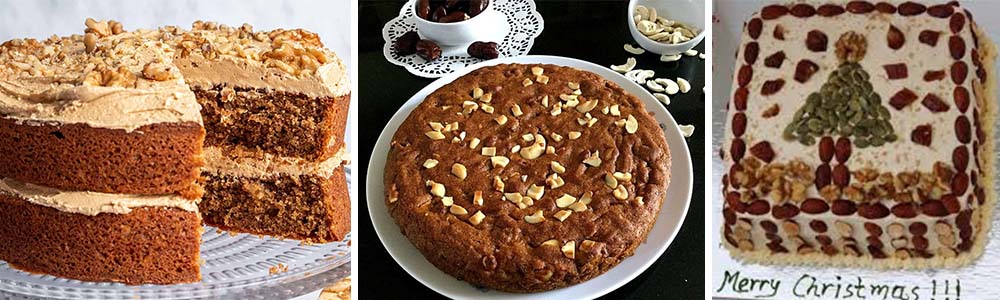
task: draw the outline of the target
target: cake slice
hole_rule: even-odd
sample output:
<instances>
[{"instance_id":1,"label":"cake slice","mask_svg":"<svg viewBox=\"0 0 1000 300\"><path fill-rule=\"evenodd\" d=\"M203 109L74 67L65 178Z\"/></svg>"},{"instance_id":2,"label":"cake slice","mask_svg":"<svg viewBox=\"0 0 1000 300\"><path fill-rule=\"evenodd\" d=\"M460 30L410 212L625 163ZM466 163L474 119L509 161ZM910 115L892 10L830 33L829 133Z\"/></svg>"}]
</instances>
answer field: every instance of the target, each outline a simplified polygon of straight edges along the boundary
<instances>
[{"instance_id":1,"label":"cake slice","mask_svg":"<svg viewBox=\"0 0 1000 300\"><path fill-rule=\"evenodd\" d=\"M203 191L197 183L203 161L201 154L205 133L201 125L200 107L178 71L169 65L171 48L147 38L149 31L124 32L119 23L88 20L86 34L62 38L13 40L0 45L0 206L0 258L13 266L24 270L83 280L124 282L129 284L194 282L200 279L198 258L201 229L196 203Z\"/></svg>"},{"instance_id":2,"label":"cake slice","mask_svg":"<svg viewBox=\"0 0 1000 300\"><path fill-rule=\"evenodd\" d=\"M201 211L207 224L230 230L298 239L313 242L340 241L350 230L350 202L343 165L347 157L344 135L350 99L350 85L345 66L336 55L325 48L315 33L302 30L253 31L249 24L236 28L208 22L196 22L191 31L169 27L161 29L163 39L176 48L174 60L201 105L207 134L206 143L207 165L204 171L208 193L201 203Z\"/></svg>"},{"instance_id":3,"label":"cake slice","mask_svg":"<svg viewBox=\"0 0 1000 300\"><path fill-rule=\"evenodd\" d=\"M741 39L722 152L727 173L723 178L724 209L723 244L735 258L758 263L831 265L882 268L920 268L953 267L968 264L983 253L994 205L993 123L996 110L996 81L993 76L996 48L958 2L930 5L908 2L895 4L854 1L816 5L804 3L766 6L746 23Z\"/></svg>"}]
</instances>

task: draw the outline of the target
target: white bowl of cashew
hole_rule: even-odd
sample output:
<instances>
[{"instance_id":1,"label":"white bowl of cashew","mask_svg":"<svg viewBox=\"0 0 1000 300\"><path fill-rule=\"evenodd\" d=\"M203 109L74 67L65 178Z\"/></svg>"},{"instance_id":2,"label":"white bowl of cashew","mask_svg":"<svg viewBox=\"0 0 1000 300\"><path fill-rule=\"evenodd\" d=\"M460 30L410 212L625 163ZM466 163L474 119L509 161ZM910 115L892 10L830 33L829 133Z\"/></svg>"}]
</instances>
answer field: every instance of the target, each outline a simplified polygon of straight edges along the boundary
<instances>
[{"instance_id":1,"label":"white bowl of cashew","mask_svg":"<svg viewBox=\"0 0 1000 300\"><path fill-rule=\"evenodd\" d=\"M627 21L631 35L640 46L648 51L663 55L676 55L691 49L701 42L705 36L706 21L705 12L705 1L701 0L630 0L627 11ZM695 36L689 40L677 43L669 43L656 41L648 37L642 32L637 24L636 18L640 18L654 22L658 18L663 18L672 21L683 23L698 29ZM648 12L637 17L636 7L641 5L648 8Z\"/></svg>"}]
</instances>

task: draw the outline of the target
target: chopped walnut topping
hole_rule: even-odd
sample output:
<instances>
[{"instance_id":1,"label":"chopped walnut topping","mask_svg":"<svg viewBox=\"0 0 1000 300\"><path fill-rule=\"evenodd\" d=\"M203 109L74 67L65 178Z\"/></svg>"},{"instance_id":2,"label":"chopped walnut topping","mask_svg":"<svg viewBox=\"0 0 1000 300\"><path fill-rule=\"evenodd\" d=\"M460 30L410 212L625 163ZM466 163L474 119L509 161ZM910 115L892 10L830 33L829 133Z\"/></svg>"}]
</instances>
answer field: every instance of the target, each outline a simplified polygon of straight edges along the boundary
<instances>
[{"instance_id":1,"label":"chopped walnut topping","mask_svg":"<svg viewBox=\"0 0 1000 300\"><path fill-rule=\"evenodd\" d=\"M157 81L165 81L169 80L174 79L174 74L170 71L172 71L172 66L161 61L152 61L145 65L142 71L143 76L147 79Z\"/></svg>"},{"instance_id":2,"label":"chopped walnut topping","mask_svg":"<svg viewBox=\"0 0 1000 300\"><path fill-rule=\"evenodd\" d=\"M114 70L108 69L102 66L84 75L82 82L85 85L111 87L134 87L137 82L137 77L125 67L121 66Z\"/></svg>"}]
</instances>

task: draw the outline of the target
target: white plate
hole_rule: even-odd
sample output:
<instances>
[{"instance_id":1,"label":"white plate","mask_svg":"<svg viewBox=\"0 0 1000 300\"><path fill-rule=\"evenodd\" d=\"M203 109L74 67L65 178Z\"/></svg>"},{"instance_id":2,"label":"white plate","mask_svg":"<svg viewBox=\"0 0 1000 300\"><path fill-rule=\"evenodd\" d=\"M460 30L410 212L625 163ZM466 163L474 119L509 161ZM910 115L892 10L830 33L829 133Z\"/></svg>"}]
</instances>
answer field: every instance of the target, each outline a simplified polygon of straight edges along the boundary
<instances>
[{"instance_id":1,"label":"white plate","mask_svg":"<svg viewBox=\"0 0 1000 300\"><path fill-rule=\"evenodd\" d=\"M642 87L605 67L574 59L551 56L523 56L492 60L476 64L437 80L421 90L403 104L383 130L375 147L368 167L367 184L368 209L376 231L385 247L401 267L420 282L439 293L452 298L463 299L586 299L599 297L616 289L634 278L655 262L670 244L679 230L687 212L691 198L693 173L688 146L670 113ZM414 246L401 234L400 230L388 213L384 201L383 172L391 138L399 126L416 106L429 94L459 77L479 68L504 63L539 64L552 64L566 66L592 72L618 84L630 93L639 97L654 115L664 132L671 151L671 181L667 191L667 195L657 220L646 241L636 249L635 254L604 274L585 282L569 287L540 293L514 294L479 288L446 274L430 264Z\"/></svg>"}]
</instances>

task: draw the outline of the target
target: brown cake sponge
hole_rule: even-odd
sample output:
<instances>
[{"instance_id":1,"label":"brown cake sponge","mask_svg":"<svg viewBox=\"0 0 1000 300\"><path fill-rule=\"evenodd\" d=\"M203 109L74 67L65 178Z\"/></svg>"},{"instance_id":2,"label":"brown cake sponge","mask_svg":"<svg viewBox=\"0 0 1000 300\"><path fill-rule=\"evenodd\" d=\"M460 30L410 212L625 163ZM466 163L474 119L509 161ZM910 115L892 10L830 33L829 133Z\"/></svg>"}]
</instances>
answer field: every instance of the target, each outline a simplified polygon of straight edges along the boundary
<instances>
[{"instance_id":1,"label":"brown cake sponge","mask_svg":"<svg viewBox=\"0 0 1000 300\"><path fill-rule=\"evenodd\" d=\"M67 190L83 190L97 192L146 195L179 194L189 199L199 199L203 191L196 183L200 170L204 163L200 155L206 131L198 123L164 123L143 126L132 132L118 129L95 128L85 124L25 124L12 119L0 118L0 168L0 178L12 178L18 181Z\"/></svg>"},{"instance_id":2,"label":"brown cake sponge","mask_svg":"<svg viewBox=\"0 0 1000 300\"><path fill-rule=\"evenodd\" d=\"M199 249L202 230L201 221L197 213L174 208L137 208L126 214L104 213L92 216L62 212L53 208L33 204L10 194L0 192L0 244L0 259L21 270L87 281L113 281L132 285L145 284L169 284L199 281Z\"/></svg>"},{"instance_id":3,"label":"brown cake sponge","mask_svg":"<svg viewBox=\"0 0 1000 300\"><path fill-rule=\"evenodd\" d=\"M202 113L208 133L206 146L240 146L259 149L264 152L280 156L304 158L313 161L321 161L332 156L344 146L344 136L335 136L345 131L348 114L350 98L350 94L334 97L313 97L300 93L283 92L262 88L252 88L232 87L220 84L209 88L192 85L192 90L202 107Z\"/></svg>"},{"instance_id":4,"label":"brown cake sponge","mask_svg":"<svg viewBox=\"0 0 1000 300\"><path fill-rule=\"evenodd\" d=\"M328 178L312 175L274 175L266 177L248 177L205 173L207 194L198 205L206 224L227 230L282 237L320 243L339 241L351 230L350 214L351 206L345 174L341 166Z\"/></svg>"}]
</instances>

